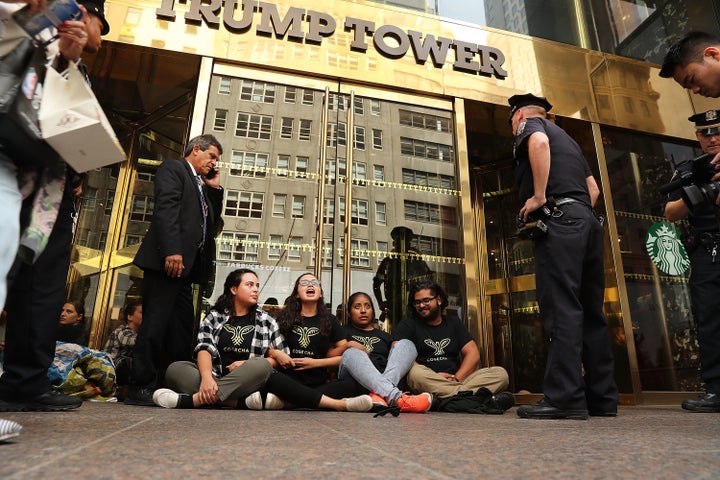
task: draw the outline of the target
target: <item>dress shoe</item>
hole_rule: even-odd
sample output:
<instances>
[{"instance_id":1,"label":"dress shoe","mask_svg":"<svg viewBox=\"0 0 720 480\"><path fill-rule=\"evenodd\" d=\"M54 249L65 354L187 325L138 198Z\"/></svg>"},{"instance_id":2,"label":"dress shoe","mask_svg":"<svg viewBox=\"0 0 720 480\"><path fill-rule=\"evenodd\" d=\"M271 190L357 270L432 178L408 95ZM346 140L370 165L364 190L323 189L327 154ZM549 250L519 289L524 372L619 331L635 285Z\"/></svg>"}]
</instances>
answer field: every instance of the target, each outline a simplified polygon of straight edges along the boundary
<instances>
[{"instance_id":1,"label":"dress shoe","mask_svg":"<svg viewBox=\"0 0 720 480\"><path fill-rule=\"evenodd\" d=\"M683 401L682 406L683 409L693 412L710 413L720 412L720 394L707 393L695 399L690 399Z\"/></svg>"},{"instance_id":2,"label":"dress shoe","mask_svg":"<svg viewBox=\"0 0 720 480\"><path fill-rule=\"evenodd\" d=\"M543 398L534 405L524 405L518 408L517 415L522 418L535 419L563 419L584 420L588 420L588 411L583 409L573 410L561 409L554 406L545 398Z\"/></svg>"},{"instance_id":3,"label":"dress shoe","mask_svg":"<svg viewBox=\"0 0 720 480\"><path fill-rule=\"evenodd\" d=\"M150 388L137 388L129 387L123 403L128 405L149 406L155 406L153 398L154 389Z\"/></svg>"},{"instance_id":4,"label":"dress shoe","mask_svg":"<svg viewBox=\"0 0 720 480\"><path fill-rule=\"evenodd\" d=\"M15 401L0 400L0 411L6 412L29 411L47 412L71 410L82 406L82 399L75 396L71 396L55 390L51 390L27 400Z\"/></svg>"},{"instance_id":5,"label":"dress shoe","mask_svg":"<svg viewBox=\"0 0 720 480\"><path fill-rule=\"evenodd\" d=\"M499 393L494 394L492 398L496 404L498 408L502 410L503 412L506 411L515 405L514 395L510 391L497 392Z\"/></svg>"}]
</instances>

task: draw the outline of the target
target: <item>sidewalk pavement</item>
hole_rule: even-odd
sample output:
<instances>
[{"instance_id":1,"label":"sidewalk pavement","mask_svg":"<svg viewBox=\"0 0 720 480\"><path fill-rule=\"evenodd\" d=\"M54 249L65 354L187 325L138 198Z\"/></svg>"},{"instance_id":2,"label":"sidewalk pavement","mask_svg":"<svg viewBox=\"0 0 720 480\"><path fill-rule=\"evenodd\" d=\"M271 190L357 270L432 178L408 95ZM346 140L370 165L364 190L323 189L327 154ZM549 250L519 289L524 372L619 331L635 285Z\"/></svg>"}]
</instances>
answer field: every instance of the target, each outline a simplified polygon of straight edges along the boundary
<instances>
[{"instance_id":1,"label":"sidewalk pavement","mask_svg":"<svg viewBox=\"0 0 720 480\"><path fill-rule=\"evenodd\" d=\"M1 413L0 417L13 420L25 426L19 436L0 444L0 479L130 479L134 478L171 479L357 479L488 479L570 478L715 479L720 477L720 414L687 413L678 406L621 406L618 418L592 418L587 421L561 420L527 420L516 417L517 406L502 415L483 415L436 413L375 417L371 414L304 411L177 410L86 402L79 410L59 413Z\"/></svg>"}]
</instances>

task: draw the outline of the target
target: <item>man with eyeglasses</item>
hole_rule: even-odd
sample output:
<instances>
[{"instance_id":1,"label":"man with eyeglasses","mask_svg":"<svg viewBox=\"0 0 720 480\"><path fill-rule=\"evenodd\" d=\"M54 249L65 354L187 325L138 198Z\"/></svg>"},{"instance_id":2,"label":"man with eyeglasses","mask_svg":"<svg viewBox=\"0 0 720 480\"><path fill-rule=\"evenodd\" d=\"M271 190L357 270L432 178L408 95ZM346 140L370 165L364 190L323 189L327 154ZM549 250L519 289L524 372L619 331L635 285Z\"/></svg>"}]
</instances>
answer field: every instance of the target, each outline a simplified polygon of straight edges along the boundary
<instances>
[{"instance_id":1,"label":"man with eyeglasses","mask_svg":"<svg viewBox=\"0 0 720 480\"><path fill-rule=\"evenodd\" d=\"M508 375L504 368L497 366L485 368L478 368L480 357L479 349L466 327L456 316L444 316L443 312L448 303L447 295L441 286L434 282L422 282L412 286L408 296L408 309L410 316L401 321L393 333L393 340L410 339L414 344L418 353L415 363L407 375L407 384L413 393L428 392L441 399L451 397L464 392L471 392L475 395L483 386L492 392L498 405L505 411L515 403L512 394L503 391L508 385Z\"/></svg>"},{"instance_id":2,"label":"man with eyeglasses","mask_svg":"<svg viewBox=\"0 0 720 480\"><path fill-rule=\"evenodd\" d=\"M676 221L687 218L690 226L683 239L691 262L691 272L689 284L694 316L697 323L700 358L701 376L705 386L705 393L698 398L685 400L682 404L683 409L693 412L720 412L720 262L716 257L720 244L720 225L718 219L718 207L704 203L690 209L678 189L669 193L665 209L665 217L670 221ZM711 110L691 116L687 119L695 123L697 137L703 152L713 155L720 153L720 110ZM691 173L694 161L686 161L678 166L673 178L686 173Z\"/></svg>"},{"instance_id":3,"label":"man with eyeglasses","mask_svg":"<svg viewBox=\"0 0 720 480\"><path fill-rule=\"evenodd\" d=\"M188 142L184 152L184 159L163 161L157 170L154 183L155 205L150 226L133 262L144 271L142 284L143 318L133 352L132 369L125 404L154 406L153 396L158 376L172 362L191 359L194 339L195 315L193 300L192 284L205 285L210 278L215 257L215 236L222 227L221 213L223 190L220 185L217 164L223 148L213 135L206 134L195 137Z\"/></svg>"}]
</instances>

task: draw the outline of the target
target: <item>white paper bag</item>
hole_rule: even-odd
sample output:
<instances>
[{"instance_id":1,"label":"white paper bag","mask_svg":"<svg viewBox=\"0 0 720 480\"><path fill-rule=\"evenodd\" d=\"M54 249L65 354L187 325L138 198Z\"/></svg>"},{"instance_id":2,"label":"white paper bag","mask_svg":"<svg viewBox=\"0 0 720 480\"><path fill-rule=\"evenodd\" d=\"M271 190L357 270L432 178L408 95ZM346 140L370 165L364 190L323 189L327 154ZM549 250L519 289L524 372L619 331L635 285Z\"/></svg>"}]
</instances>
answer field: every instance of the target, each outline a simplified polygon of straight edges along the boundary
<instances>
[{"instance_id":1,"label":"white paper bag","mask_svg":"<svg viewBox=\"0 0 720 480\"><path fill-rule=\"evenodd\" d=\"M67 163L76 171L80 173L96 168L124 161L126 156L111 126L97 100L82 74L71 61L67 80L52 68L48 68L44 84L44 90L39 115L40 126L44 138Z\"/></svg>"}]
</instances>

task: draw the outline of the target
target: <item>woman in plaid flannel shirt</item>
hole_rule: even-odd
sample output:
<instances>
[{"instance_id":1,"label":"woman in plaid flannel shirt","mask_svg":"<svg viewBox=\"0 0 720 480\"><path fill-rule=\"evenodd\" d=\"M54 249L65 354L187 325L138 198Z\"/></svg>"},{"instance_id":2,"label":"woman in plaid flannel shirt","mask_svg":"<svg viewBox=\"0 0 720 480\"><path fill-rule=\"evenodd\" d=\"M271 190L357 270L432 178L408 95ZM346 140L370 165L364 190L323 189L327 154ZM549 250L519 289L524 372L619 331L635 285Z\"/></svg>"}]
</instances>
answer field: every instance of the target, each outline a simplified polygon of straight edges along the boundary
<instances>
[{"instance_id":1,"label":"woman in plaid flannel shirt","mask_svg":"<svg viewBox=\"0 0 720 480\"><path fill-rule=\"evenodd\" d=\"M239 269L230 273L225 281L223 293L202 322L198 336L198 343L195 349L195 362L184 361L171 363L164 378L168 387L154 391L153 400L158 406L168 408L191 408L218 404L233 407L243 404L245 397L264 386L277 362L268 356L270 349L290 353L274 319L258 307L259 284L257 275L249 269Z\"/></svg>"}]
</instances>

